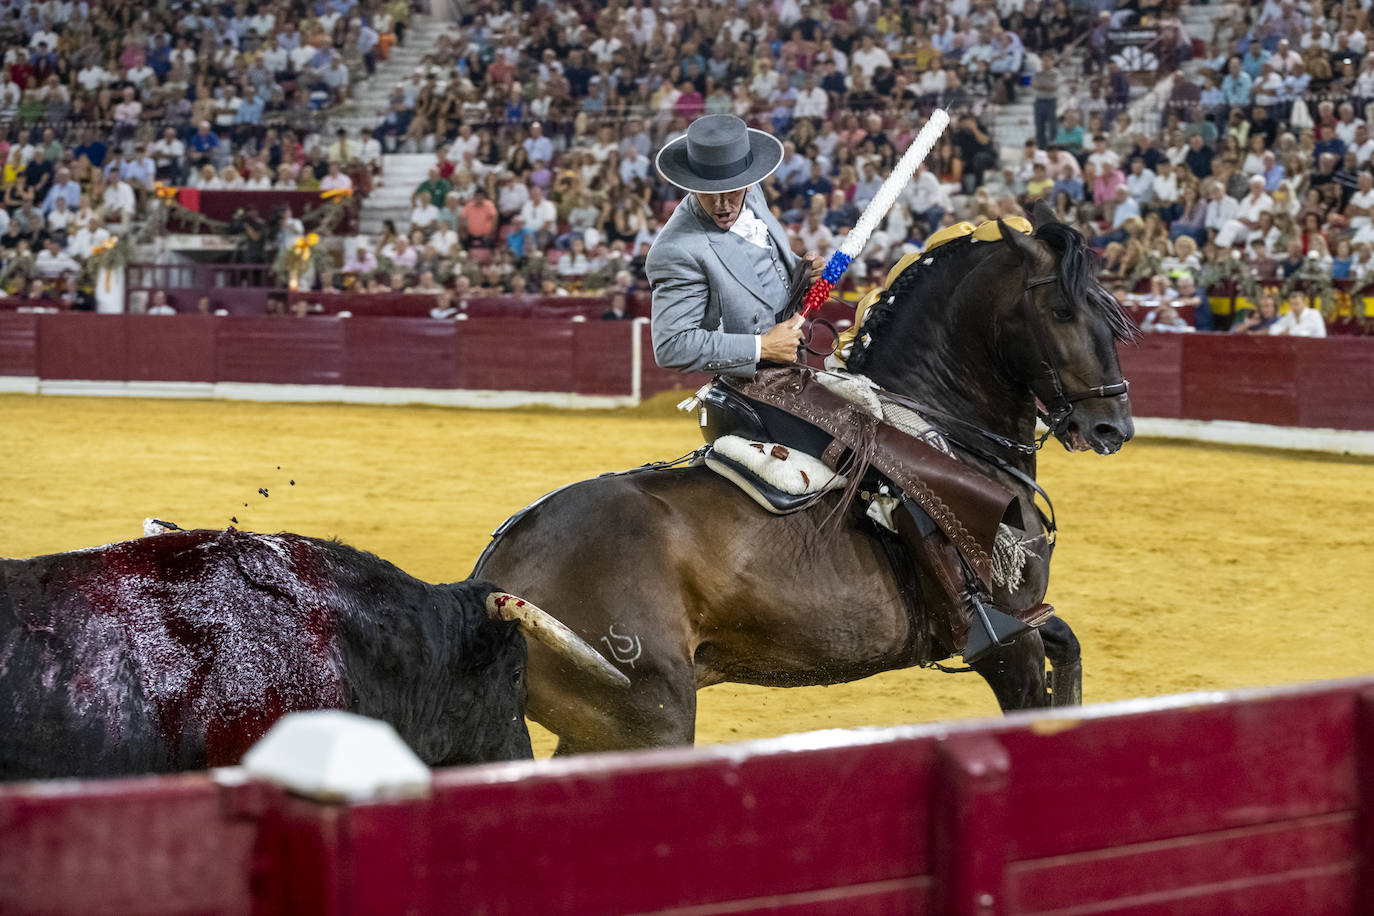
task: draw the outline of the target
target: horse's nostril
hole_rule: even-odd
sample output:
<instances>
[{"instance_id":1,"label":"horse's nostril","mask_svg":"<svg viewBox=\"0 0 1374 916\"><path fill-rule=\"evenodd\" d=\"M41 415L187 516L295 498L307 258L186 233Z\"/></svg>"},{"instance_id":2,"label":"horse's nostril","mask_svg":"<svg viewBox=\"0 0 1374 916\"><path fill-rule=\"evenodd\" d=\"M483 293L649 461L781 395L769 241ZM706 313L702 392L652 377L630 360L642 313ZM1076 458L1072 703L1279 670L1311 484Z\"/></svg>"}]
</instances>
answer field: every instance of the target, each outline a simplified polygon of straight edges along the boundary
<instances>
[{"instance_id":1,"label":"horse's nostril","mask_svg":"<svg viewBox=\"0 0 1374 916\"><path fill-rule=\"evenodd\" d=\"M1094 427L1094 431L1097 436L1104 440L1113 440L1124 441L1125 437L1121 430L1116 425L1109 423L1099 423Z\"/></svg>"}]
</instances>

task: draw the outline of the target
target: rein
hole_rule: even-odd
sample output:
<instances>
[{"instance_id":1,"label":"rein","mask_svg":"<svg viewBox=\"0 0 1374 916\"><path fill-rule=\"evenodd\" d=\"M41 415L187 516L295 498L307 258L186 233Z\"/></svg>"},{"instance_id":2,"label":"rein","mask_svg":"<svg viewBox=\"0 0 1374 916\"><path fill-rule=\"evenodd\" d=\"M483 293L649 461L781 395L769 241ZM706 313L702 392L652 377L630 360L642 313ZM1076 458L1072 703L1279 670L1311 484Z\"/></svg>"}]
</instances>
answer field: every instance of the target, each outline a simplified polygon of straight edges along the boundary
<instances>
[{"instance_id":1,"label":"rein","mask_svg":"<svg viewBox=\"0 0 1374 916\"><path fill-rule=\"evenodd\" d=\"M1051 434L1058 436L1063 433L1076 402L1089 399L1118 397L1129 392L1129 382L1123 378L1117 382L1072 393L1066 392L1057 366L1049 359L1048 336L1041 311L1032 300L1031 292L1038 287L1061 282L1056 274L1029 278L1023 290L1021 301L1030 313L1031 336L1044 375L1048 377L1053 395L1042 407L1037 405L1037 414L1047 426L1046 432L1036 440L1035 448L1040 449Z\"/></svg>"}]
</instances>

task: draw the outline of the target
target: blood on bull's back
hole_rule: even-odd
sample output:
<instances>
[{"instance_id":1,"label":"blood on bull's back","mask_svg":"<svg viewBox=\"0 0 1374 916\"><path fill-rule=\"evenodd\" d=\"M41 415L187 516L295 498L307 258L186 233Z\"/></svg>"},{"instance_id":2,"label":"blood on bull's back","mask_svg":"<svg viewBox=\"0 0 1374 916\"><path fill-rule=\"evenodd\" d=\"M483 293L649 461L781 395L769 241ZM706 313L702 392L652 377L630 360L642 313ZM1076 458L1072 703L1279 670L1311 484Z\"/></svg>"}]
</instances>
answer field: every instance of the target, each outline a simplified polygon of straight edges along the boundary
<instances>
[{"instance_id":1,"label":"blood on bull's back","mask_svg":"<svg viewBox=\"0 0 1374 916\"><path fill-rule=\"evenodd\" d=\"M261 535L232 530L175 532L99 548L24 560L0 560L0 778L48 777L170 771L234 763L282 715L293 710L344 708L390 721L425 761L434 764L528 757L531 749L522 718L524 647L516 625L488 616L484 604L493 587L479 581L432 586L373 556L338 543L288 534Z\"/></svg>"}]
</instances>

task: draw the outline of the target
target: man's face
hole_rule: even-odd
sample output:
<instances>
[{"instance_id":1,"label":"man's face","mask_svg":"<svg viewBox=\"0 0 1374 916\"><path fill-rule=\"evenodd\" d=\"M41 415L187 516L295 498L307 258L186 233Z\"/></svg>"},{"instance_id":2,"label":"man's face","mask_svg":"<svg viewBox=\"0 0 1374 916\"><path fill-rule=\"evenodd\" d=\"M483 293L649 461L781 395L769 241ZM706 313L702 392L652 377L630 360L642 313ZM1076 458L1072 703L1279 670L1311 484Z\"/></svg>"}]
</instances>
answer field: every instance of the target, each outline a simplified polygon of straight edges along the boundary
<instances>
[{"instance_id":1,"label":"man's face","mask_svg":"<svg viewBox=\"0 0 1374 916\"><path fill-rule=\"evenodd\" d=\"M744 188L735 191L713 194L694 192L696 199L700 205L720 229L728 230L738 218L748 189Z\"/></svg>"}]
</instances>

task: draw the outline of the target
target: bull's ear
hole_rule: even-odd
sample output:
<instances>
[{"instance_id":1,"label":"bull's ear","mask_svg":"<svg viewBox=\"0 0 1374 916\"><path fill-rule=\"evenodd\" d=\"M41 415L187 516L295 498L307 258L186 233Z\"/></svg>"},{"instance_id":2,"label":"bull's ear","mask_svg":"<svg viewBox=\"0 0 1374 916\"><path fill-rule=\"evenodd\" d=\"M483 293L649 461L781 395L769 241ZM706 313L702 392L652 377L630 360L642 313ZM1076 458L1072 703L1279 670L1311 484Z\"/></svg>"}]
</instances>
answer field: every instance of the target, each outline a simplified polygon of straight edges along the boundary
<instances>
[{"instance_id":1,"label":"bull's ear","mask_svg":"<svg viewBox=\"0 0 1374 916\"><path fill-rule=\"evenodd\" d=\"M1041 257L1041 253L1035 241L1029 236L1005 224L1002 220L998 219L997 224L1001 233L1001 237L1015 250L1020 258L1027 264L1037 265Z\"/></svg>"},{"instance_id":2,"label":"bull's ear","mask_svg":"<svg viewBox=\"0 0 1374 916\"><path fill-rule=\"evenodd\" d=\"M1060 222L1060 219L1051 206L1042 198L1035 203L1032 209L1032 222L1037 229L1051 223Z\"/></svg>"}]
</instances>

